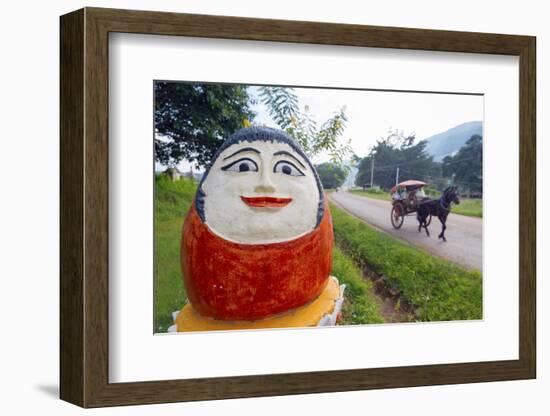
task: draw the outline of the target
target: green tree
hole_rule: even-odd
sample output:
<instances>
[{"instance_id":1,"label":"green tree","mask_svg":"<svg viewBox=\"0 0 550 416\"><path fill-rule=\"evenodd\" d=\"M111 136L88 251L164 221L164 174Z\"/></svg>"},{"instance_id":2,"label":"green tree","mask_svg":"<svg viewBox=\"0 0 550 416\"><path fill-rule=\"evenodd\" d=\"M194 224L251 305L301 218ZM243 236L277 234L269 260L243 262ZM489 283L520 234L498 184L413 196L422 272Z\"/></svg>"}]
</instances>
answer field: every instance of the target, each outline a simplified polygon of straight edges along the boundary
<instances>
[{"instance_id":1,"label":"green tree","mask_svg":"<svg viewBox=\"0 0 550 416\"><path fill-rule=\"evenodd\" d=\"M154 143L156 160L166 166L174 166L184 159L195 163L196 167L207 166L221 143L237 130L246 125L255 115L250 108L251 100L244 85L162 82L155 82L154 86L155 100L154 116L155 120L155 138Z\"/></svg>"},{"instance_id":2,"label":"green tree","mask_svg":"<svg viewBox=\"0 0 550 416\"><path fill-rule=\"evenodd\" d=\"M369 187L371 183L371 177L372 157L369 156L362 158L358 161L357 166L358 170L355 179L355 185L360 187L365 188ZM375 183L373 180L373 184Z\"/></svg>"},{"instance_id":3,"label":"green tree","mask_svg":"<svg viewBox=\"0 0 550 416\"><path fill-rule=\"evenodd\" d=\"M342 144L339 139L343 134L346 126L347 118L344 106L336 111L331 118L323 122L319 128L306 105L302 111L299 106L299 100L293 89L284 87L260 87L260 99L266 106L271 117L276 124L294 138L300 145L306 154L311 158L317 155L323 151L327 151L333 163L342 164L345 157L352 152L349 142Z\"/></svg>"},{"instance_id":4,"label":"green tree","mask_svg":"<svg viewBox=\"0 0 550 416\"><path fill-rule=\"evenodd\" d=\"M334 189L340 187L344 182L347 176L348 171L341 166L337 164L331 163L323 163L316 166L316 169L322 184L325 189Z\"/></svg>"},{"instance_id":5,"label":"green tree","mask_svg":"<svg viewBox=\"0 0 550 416\"><path fill-rule=\"evenodd\" d=\"M410 179L415 179L428 181L433 176L439 176L439 167L426 152L426 142L422 141L415 143L416 138L414 134L405 135L402 131L396 130L390 130L385 138L380 138L377 142L371 149L369 155L360 161L358 167L358 172L355 182L357 186L365 187L371 183L371 167L372 159L374 159L374 172L373 183L381 188L388 189L395 185L397 167L399 170L399 181Z\"/></svg>"},{"instance_id":6,"label":"green tree","mask_svg":"<svg viewBox=\"0 0 550 416\"><path fill-rule=\"evenodd\" d=\"M453 182L457 184L461 190L470 192L479 193L483 193L483 181L482 170L483 150L482 137L476 134L472 136L456 154L452 157L448 156L443 159L442 164L443 175L452 178Z\"/></svg>"}]
</instances>

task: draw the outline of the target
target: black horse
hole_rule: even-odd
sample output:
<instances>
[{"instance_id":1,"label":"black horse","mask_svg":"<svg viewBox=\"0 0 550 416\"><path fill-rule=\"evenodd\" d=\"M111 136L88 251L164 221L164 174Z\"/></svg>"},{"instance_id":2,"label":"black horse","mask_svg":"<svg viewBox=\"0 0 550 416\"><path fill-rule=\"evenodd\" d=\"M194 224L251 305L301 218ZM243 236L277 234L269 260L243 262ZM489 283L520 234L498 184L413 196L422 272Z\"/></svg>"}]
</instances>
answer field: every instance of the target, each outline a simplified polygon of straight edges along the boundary
<instances>
[{"instance_id":1,"label":"black horse","mask_svg":"<svg viewBox=\"0 0 550 416\"><path fill-rule=\"evenodd\" d=\"M444 234L446 229L446 221L451 209L451 203L459 204L460 202L457 186L452 186L445 189L440 198L436 200L430 200L419 204L417 211L417 218L419 222L419 226L418 231L420 232L423 226L428 237L430 235L427 226L427 219L430 214L438 217L442 225L442 230L438 237L439 239L443 239L443 241L447 241Z\"/></svg>"}]
</instances>

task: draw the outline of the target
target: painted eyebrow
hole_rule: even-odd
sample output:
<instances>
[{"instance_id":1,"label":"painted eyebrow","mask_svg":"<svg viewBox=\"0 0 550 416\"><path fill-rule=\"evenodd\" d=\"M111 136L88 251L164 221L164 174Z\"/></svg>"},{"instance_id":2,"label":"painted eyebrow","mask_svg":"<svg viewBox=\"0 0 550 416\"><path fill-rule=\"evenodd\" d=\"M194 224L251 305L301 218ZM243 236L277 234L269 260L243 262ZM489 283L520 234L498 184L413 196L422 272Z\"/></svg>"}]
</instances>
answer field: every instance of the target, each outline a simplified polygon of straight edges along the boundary
<instances>
[{"instance_id":1,"label":"painted eyebrow","mask_svg":"<svg viewBox=\"0 0 550 416\"><path fill-rule=\"evenodd\" d=\"M240 149L228 156L222 159L225 160L226 160L238 154L243 152L250 151L260 154L260 151L254 148L250 147L246 147Z\"/></svg>"},{"instance_id":2,"label":"painted eyebrow","mask_svg":"<svg viewBox=\"0 0 550 416\"><path fill-rule=\"evenodd\" d=\"M282 150L283 151L278 151L273 154L274 156L281 155L285 155L290 157L294 159L302 168L306 169L306 167L302 162L289 152Z\"/></svg>"}]
</instances>

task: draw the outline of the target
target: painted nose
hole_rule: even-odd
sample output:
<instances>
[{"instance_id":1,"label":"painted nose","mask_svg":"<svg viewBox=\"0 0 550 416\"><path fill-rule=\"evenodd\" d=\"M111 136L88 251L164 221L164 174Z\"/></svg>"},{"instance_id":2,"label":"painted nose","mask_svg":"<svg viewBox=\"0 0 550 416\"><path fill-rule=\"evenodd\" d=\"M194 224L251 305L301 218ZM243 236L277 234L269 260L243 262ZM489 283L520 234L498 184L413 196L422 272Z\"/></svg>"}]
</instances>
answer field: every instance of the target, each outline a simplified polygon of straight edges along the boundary
<instances>
[{"instance_id":1,"label":"painted nose","mask_svg":"<svg viewBox=\"0 0 550 416\"><path fill-rule=\"evenodd\" d=\"M272 182L271 181L270 175L267 169L263 169L260 178L260 182L255 186L254 191L254 192L259 193L273 193L275 192L275 188Z\"/></svg>"},{"instance_id":2,"label":"painted nose","mask_svg":"<svg viewBox=\"0 0 550 416\"><path fill-rule=\"evenodd\" d=\"M274 193L275 191L275 187L270 184L258 184L254 189L255 192L258 193Z\"/></svg>"}]
</instances>

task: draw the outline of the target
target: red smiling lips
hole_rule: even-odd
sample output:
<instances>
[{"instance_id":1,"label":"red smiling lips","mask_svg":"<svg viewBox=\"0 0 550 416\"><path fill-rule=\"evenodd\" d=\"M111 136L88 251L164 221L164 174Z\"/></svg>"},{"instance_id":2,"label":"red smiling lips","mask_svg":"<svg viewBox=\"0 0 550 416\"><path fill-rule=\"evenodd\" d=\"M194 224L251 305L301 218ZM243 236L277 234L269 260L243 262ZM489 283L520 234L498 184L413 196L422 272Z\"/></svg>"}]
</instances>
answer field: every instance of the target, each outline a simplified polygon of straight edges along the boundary
<instances>
[{"instance_id":1,"label":"red smiling lips","mask_svg":"<svg viewBox=\"0 0 550 416\"><path fill-rule=\"evenodd\" d=\"M245 202L248 206L255 207L283 207L289 204L292 200L292 198L283 198L263 196L259 197L249 197L241 196L242 201Z\"/></svg>"}]
</instances>

